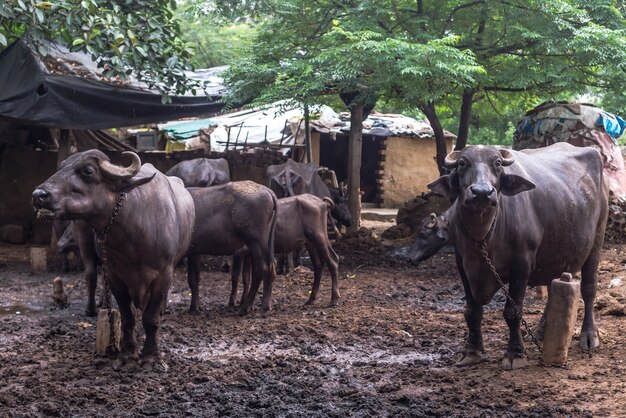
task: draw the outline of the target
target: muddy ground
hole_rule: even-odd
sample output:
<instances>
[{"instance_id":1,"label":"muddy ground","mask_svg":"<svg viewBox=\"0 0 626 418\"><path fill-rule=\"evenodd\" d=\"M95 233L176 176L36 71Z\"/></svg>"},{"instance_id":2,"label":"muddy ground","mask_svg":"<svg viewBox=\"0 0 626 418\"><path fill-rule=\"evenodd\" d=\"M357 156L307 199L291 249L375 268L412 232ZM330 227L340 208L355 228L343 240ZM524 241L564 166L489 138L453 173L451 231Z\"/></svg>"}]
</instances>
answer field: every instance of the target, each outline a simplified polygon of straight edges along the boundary
<instances>
[{"instance_id":1,"label":"muddy ground","mask_svg":"<svg viewBox=\"0 0 626 418\"><path fill-rule=\"evenodd\" d=\"M52 281L58 273L31 275L25 247L0 248L0 416L337 416L548 417L626 416L626 285L609 288L610 283L626 282L626 245L607 244L601 266L596 312L602 339L601 346L594 354L583 353L573 341L567 368L548 368L538 365L539 353L531 344L526 345L531 365L524 370L502 371L499 365L508 334L501 314L504 298L499 294L485 311L484 330L487 362L462 369L455 366L467 332L463 317L463 297L452 254L443 253L416 269L402 259L388 254L402 242L387 243L387 247L371 250L365 245L336 245L341 256L341 306L329 309L330 278L325 274L317 306L303 307L312 281L306 271L277 278L274 289L274 310L266 319L257 312L243 319L226 308L229 289L229 275L219 271L217 262L210 262L201 279L202 314L195 316L188 314L189 295L184 268L178 268L169 299L169 310L162 322L161 341L169 372L160 374L139 369L131 372L114 371L109 360L95 358L96 321L83 315L86 288L79 273L62 273L70 304L66 309L56 309L52 303ZM545 302L528 296L525 317L532 324L537 323Z\"/></svg>"}]
</instances>

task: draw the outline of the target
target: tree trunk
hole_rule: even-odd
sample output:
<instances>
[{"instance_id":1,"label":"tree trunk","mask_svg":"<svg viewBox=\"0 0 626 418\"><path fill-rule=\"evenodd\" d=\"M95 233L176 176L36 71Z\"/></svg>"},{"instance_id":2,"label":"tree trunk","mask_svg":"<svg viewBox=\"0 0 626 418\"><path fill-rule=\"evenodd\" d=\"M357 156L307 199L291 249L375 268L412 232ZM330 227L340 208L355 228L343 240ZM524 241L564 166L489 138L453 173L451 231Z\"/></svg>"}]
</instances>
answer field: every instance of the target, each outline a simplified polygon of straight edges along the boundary
<instances>
[{"instance_id":1,"label":"tree trunk","mask_svg":"<svg viewBox=\"0 0 626 418\"><path fill-rule=\"evenodd\" d=\"M312 152L311 148L310 129L310 115L309 108L308 104L304 104L304 109L305 133L305 143L307 162L312 164Z\"/></svg>"},{"instance_id":2,"label":"tree trunk","mask_svg":"<svg viewBox=\"0 0 626 418\"><path fill-rule=\"evenodd\" d=\"M447 173L444 163L445 158L447 154L447 147L445 141L443 129L436 113L435 107L433 101L419 106L420 110L424 113L430 124L434 132L436 143L436 161L440 174L442 175Z\"/></svg>"},{"instance_id":3,"label":"tree trunk","mask_svg":"<svg viewBox=\"0 0 626 418\"><path fill-rule=\"evenodd\" d=\"M357 232L360 226L360 215L361 211L360 196L360 172L361 164L362 142L363 105L357 102L353 102L350 107L350 111L351 115L350 120L349 146L348 153L348 206L354 221L353 225L347 230L350 232Z\"/></svg>"},{"instance_id":4,"label":"tree trunk","mask_svg":"<svg viewBox=\"0 0 626 418\"><path fill-rule=\"evenodd\" d=\"M467 144L473 99L474 91L468 90L463 93L462 99L460 119L459 123L458 134L455 147L455 150L460 150L464 148Z\"/></svg>"}]
</instances>

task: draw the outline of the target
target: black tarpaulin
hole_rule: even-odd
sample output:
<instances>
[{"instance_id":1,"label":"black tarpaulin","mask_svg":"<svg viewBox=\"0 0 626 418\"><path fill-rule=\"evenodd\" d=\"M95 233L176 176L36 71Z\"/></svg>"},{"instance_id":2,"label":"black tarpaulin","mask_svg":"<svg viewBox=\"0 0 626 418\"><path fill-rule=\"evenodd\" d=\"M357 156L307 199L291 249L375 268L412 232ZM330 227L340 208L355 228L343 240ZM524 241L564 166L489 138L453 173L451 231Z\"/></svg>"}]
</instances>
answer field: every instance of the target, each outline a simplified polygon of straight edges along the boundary
<instances>
[{"instance_id":1,"label":"black tarpaulin","mask_svg":"<svg viewBox=\"0 0 626 418\"><path fill-rule=\"evenodd\" d=\"M224 106L219 97L193 96L171 96L172 102L167 104L161 103L161 96L152 92L124 86L117 86L68 74L50 74L25 42L18 40L0 53L0 116L12 119L18 122L50 127L69 129L102 129L168 121L188 117L207 116L219 112Z\"/></svg>"}]
</instances>

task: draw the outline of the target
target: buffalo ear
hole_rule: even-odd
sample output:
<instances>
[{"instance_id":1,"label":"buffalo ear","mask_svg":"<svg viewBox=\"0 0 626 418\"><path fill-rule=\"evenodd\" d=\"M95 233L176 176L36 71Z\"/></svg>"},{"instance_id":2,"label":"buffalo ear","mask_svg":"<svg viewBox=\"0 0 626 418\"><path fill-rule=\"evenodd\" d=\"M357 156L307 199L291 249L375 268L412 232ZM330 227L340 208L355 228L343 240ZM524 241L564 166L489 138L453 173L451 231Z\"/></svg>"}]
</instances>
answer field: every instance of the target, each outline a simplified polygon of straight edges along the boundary
<instances>
[{"instance_id":1,"label":"buffalo ear","mask_svg":"<svg viewBox=\"0 0 626 418\"><path fill-rule=\"evenodd\" d=\"M459 195L458 175L454 169L450 174L441 176L441 177L426 186L433 192L440 195L454 199Z\"/></svg>"},{"instance_id":2,"label":"buffalo ear","mask_svg":"<svg viewBox=\"0 0 626 418\"><path fill-rule=\"evenodd\" d=\"M535 184L528 180L520 176L511 174L503 174L501 177L501 192L505 195L509 196L513 196L517 194L522 192L531 190L535 188Z\"/></svg>"},{"instance_id":3,"label":"buffalo ear","mask_svg":"<svg viewBox=\"0 0 626 418\"><path fill-rule=\"evenodd\" d=\"M139 174L127 180L121 181L118 186L118 191L122 191L127 192L139 186L147 183L151 181L155 177L156 173L152 173L151 175L142 175L140 172Z\"/></svg>"}]
</instances>

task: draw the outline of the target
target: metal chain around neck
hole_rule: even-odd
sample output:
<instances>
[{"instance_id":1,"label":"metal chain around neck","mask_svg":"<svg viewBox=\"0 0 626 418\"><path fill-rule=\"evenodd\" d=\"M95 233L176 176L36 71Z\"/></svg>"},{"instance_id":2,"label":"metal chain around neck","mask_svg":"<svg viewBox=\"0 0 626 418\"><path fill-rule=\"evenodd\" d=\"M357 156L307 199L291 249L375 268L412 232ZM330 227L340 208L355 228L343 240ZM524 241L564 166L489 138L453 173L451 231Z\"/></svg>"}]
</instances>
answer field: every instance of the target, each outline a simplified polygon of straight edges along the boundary
<instances>
[{"instance_id":1,"label":"metal chain around neck","mask_svg":"<svg viewBox=\"0 0 626 418\"><path fill-rule=\"evenodd\" d=\"M100 255L102 267L105 296L105 302L110 327L109 340L106 350L107 356L112 357L118 352L115 343L115 338L114 317L112 311L112 306L111 293L108 276L108 261L106 245L107 234L114 222L118 214L120 209L126 201L126 192L121 191L111 217L103 229L99 232L94 229L96 233L97 243L100 249Z\"/></svg>"},{"instance_id":2,"label":"metal chain around neck","mask_svg":"<svg viewBox=\"0 0 626 418\"><path fill-rule=\"evenodd\" d=\"M480 244L480 253L484 260L487 264L492 273L496 279L500 287L503 291L506 297L508 302L510 302L516 313L516 315L521 321L526 331L537 348L540 353L542 353L542 348L539 342L532 332L530 327L523 317L521 312L507 290L501 278L491 260L488 254L486 240L483 240Z\"/></svg>"},{"instance_id":3,"label":"metal chain around neck","mask_svg":"<svg viewBox=\"0 0 626 418\"><path fill-rule=\"evenodd\" d=\"M467 229L461 219L460 211L457 211L456 215L458 223L462 232L466 235L473 241L477 244L481 245L487 241L491 235L495 228L496 221L498 217L498 211L494 216L489 229L486 234L481 240L477 240Z\"/></svg>"}]
</instances>

